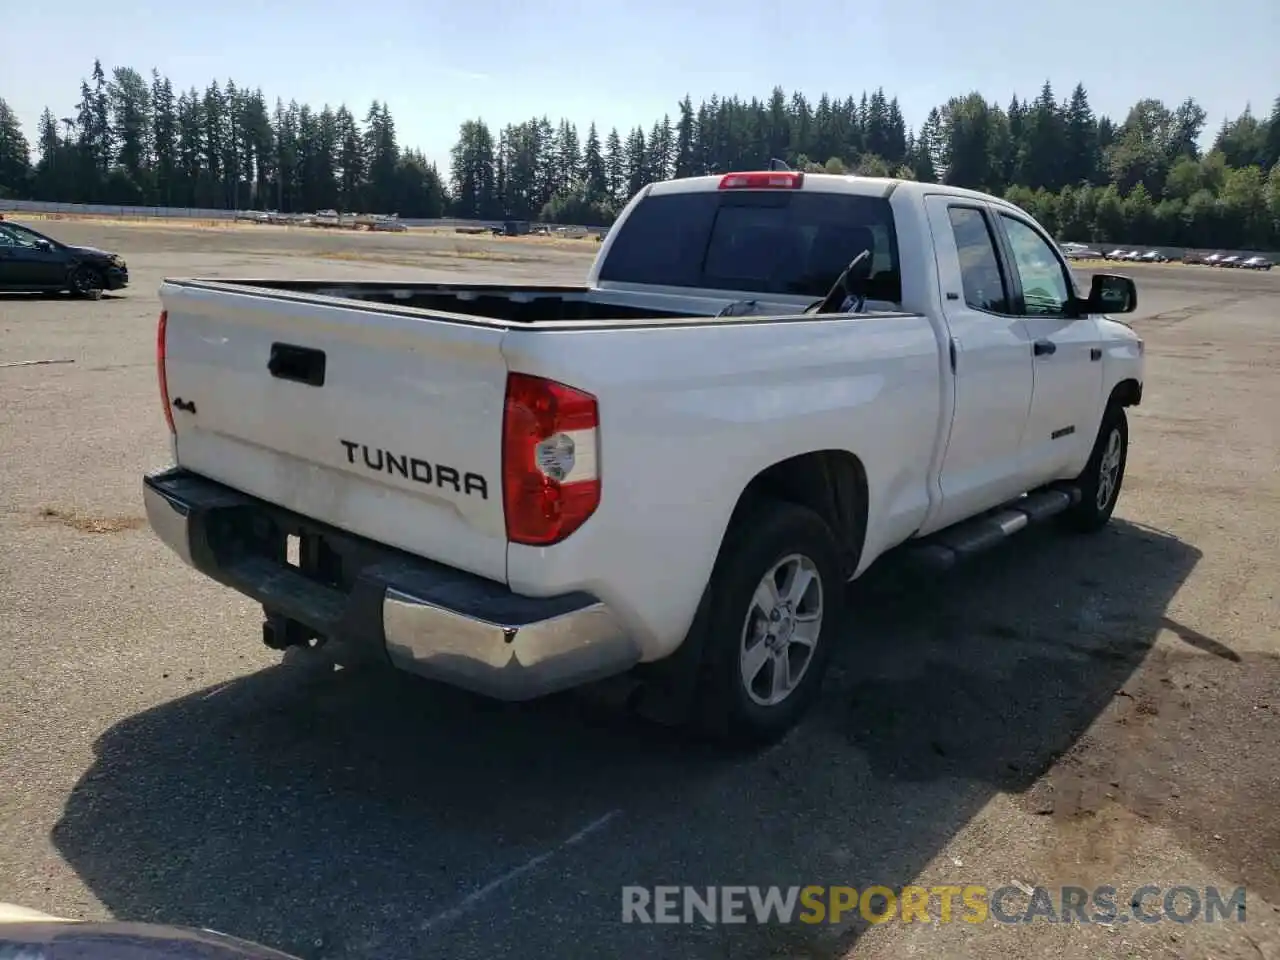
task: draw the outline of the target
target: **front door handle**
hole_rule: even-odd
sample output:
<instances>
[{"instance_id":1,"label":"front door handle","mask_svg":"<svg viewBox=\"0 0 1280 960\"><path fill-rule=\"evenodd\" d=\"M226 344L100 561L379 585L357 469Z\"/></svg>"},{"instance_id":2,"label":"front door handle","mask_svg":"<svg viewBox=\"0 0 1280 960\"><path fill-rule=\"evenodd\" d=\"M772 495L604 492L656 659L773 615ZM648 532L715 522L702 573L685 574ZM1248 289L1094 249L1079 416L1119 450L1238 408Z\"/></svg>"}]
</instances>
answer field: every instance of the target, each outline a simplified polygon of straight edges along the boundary
<instances>
[{"instance_id":1,"label":"front door handle","mask_svg":"<svg viewBox=\"0 0 1280 960\"><path fill-rule=\"evenodd\" d=\"M1042 340L1034 341L1033 348L1033 354L1036 356L1045 356L1052 355L1056 352L1057 346L1052 340Z\"/></svg>"}]
</instances>

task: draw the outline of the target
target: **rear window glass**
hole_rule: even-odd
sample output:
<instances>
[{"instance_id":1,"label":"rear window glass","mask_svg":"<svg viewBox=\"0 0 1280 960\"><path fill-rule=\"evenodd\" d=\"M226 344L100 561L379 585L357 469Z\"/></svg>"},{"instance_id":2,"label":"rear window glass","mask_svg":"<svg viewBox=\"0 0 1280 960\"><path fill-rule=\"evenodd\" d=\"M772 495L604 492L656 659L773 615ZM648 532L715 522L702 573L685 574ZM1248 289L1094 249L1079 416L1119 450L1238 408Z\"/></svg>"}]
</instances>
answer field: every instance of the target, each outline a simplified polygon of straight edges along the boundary
<instances>
[{"instance_id":1,"label":"rear window glass","mask_svg":"<svg viewBox=\"0 0 1280 960\"><path fill-rule=\"evenodd\" d=\"M843 269L864 249L871 252L866 293L869 300L897 303L901 298L898 252L891 207L885 198L801 191L778 190L680 193L652 196L642 200L623 223L601 267L601 281L825 297Z\"/></svg>"}]
</instances>

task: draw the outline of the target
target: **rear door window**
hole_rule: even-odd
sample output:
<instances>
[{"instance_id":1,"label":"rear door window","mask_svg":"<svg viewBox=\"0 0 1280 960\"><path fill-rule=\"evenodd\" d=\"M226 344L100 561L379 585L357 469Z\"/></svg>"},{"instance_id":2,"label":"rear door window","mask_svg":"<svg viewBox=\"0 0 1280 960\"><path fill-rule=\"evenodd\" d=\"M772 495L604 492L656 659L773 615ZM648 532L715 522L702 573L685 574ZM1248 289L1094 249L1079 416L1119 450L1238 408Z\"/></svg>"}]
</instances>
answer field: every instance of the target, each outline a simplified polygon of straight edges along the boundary
<instances>
[{"instance_id":1,"label":"rear door window","mask_svg":"<svg viewBox=\"0 0 1280 960\"><path fill-rule=\"evenodd\" d=\"M901 297L898 251L891 206L885 198L786 190L675 193L651 196L640 202L620 228L601 267L600 280L605 281L817 297L825 296L846 266L865 249L872 255L858 268L870 300L898 303Z\"/></svg>"},{"instance_id":2,"label":"rear door window","mask_svg":"<svg viewBox=\"0 0 1280 960\"><path fill-rule=\"evenodd\" d=\"M984 213L977 208L964 206L950 206L948 211L957 250L966 305L987 313L1008 314L1010 310L1007 284L996 250L996 242Z\"/></svg>"}]
</instances>

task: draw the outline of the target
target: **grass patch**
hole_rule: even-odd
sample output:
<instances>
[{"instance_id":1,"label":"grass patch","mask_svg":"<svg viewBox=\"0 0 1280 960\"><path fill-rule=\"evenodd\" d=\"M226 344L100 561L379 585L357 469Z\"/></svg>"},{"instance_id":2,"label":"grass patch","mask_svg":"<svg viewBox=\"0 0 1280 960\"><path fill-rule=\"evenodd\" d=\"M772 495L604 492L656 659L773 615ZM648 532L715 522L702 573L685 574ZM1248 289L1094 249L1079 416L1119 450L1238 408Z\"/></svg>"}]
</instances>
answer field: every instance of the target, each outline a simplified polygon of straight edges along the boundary
<instances>
[{"instance_id":1,"label":"grass patch","mask_svg":"<svg viewBox=\"0 0 1280 960\"><path fill-rule=\"evenodd\" d=\"M416 233L437 236L452 236L483 237L487 240L504 244L555 247L579 250L585 248L593 253L599 246L592 235L587 235L581 238L549 235L495 236L484 230L474 233L459 233L456 227L421 227L409 229Z\"/></svg>"},{"instance_id":2,"label":"grass patch","mask_svg":"<svg viewBox=\"0 0 1280 960\"><path fill-rule=\"evenodd\" d=\"M124 532L139 529L147 524L145 518L133 516L96 516L75 510L47 506L40 509L39 514L42 518L58 522L79 532L91 534L107 534Z\"/></svg>"},{"instance_id":3,"label":"grass patch","mask_svg":"<svg viewBox=\"0 0 1280 960\"><path fill-rule=\"evenodd\" d=\"M3 211L6 218L19 222L61 222L112 225L161 229L186 229L232 231L301 231L305 232L394 236L391 232L371 230L363 226L356 229L311 227L301 224L269 224L227 219L173 218L123 214L118 215ZM486 228L474 234L459 234L454 227L409 227L398 235L421 235L454 237L469 236L511 245L562 248L594 252L598 245L591 234L581 238L557 236L530 235L514 237L491 236ZM472 259L500 259L476 256Z\"/></svg>"},{"instance_id":4,"label":"grass patch","mask_svg":"<svg viewBox=\"0 0 1280 960\"><path fill-rule=\"evenodd\" d=\"M251 227L256 225L230 220L172 218L126 215L113 216L98 214L30 213L23 211L5 211L5 217L16 222L64 222L94 224L112 224L168 228L186 228L227 230Z\"/></svg>"}]
</instances>

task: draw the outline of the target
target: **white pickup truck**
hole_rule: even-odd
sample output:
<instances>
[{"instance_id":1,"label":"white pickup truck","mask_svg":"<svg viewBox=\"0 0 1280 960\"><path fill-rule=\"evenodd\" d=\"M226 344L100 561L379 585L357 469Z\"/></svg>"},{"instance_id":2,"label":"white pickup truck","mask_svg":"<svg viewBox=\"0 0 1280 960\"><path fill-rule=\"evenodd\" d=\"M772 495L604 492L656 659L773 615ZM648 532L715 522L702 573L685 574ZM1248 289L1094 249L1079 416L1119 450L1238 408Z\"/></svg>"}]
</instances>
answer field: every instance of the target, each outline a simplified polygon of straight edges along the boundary
<instances>
[{"instance_id":1,"label":"white pickup truck","mask_svg":"<svg viewBox=\"0 0 1280 960\"><path fill-rule=\"evenodd\" d=\"M1086 531L1109 521L1123 480L1128 439L1125 409L1143 396L1143 343L1130 327L1103 314L1133 311L1137 296L1131 279L1097 274L1084 295L1052 239L1021 209L983 193L912 182L766 170L649 184L620 214L581 287L166 279L158 335L158 378L176 466L143 480L151 527L189 565L265 606L264 642L307 661L318 647L360 654L491 696L521 700L613 677L644 714L690 720L727 737L771 738L790 728L816 696L832 647L840 641L844 585L892 548L942 567L1049 516Z\"/></svg>"}]
</instances>

